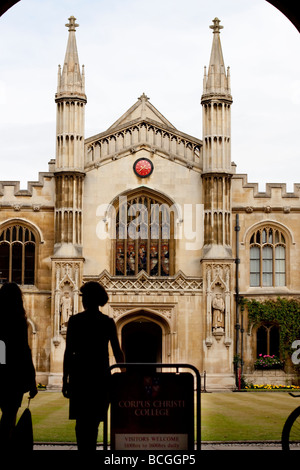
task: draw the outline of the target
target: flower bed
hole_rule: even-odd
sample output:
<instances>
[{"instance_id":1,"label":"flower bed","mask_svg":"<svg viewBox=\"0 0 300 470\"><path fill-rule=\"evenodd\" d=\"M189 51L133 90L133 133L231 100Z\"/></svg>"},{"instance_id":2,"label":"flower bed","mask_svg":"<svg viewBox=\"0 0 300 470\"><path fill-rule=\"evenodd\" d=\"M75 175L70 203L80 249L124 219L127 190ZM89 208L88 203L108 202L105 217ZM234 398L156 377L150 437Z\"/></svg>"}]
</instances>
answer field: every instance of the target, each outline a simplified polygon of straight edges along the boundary
<instances>
[{"instance_id":1,"label":"flower bed","mask_svg":"<svg viewBox=\"0 0 300 470\"><path fill-rule=\"evenodd\" d=\"M264 369L262 370L269 369L282 369L284 365L284 362L280 360L277 356L273 355L264 355L260 354L258 359L254 362L254 365L255 369Z\"/></svg>"},{"instance_id":2,"label":"flower bed","mask_svg":"<svg viewBox=\"0 0 300 470\"><path fill-rule=\"evenodd\" d=\"M37 387L39 391L40 390L45 390L46 389L46 385L40 384L42 383L38 383Z\"/></svg>"},{"instance_id":3,"label":"flower bed","mask_svg":"<svg viewBox=\"0 0 300 470\"><path fill-rule=\"evenodd\" d=\"M300 390L300 386L292 385L282 385L262 384L249 384L245 386L246 391L247 390L289 390L287 391L296 390Z\"/></svg>"}]
</instances>

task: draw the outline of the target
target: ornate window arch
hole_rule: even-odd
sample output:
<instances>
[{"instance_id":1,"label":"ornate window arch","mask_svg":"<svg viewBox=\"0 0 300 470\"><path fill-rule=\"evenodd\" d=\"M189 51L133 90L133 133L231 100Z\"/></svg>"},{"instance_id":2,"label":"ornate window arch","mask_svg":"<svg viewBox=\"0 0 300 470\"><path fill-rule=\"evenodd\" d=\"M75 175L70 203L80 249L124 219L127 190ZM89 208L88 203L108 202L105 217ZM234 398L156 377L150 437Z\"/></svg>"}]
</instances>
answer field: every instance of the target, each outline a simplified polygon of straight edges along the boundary
<instances>
[{"instance_id":1,"label":"ornate window arch","mask_svg":"<svg viewBox=\"0 0 300 470\"><path fill-rule=\"evenodd\" d=\"M174 274L175 268L174 224L176 208L168 198L147 188L138 188L138 189L119 197L115 202L116 231L114 242L114 250L113 269L114 275L125 276L137 275L140 271L144 270L149 276L169 276Z\"/></svg>"},{"instance_id":2,"label":"ornate window arch","mask_svg":"<svg viewBox=\"0 0 300 470\"><path fill-rule=\"evenodd\" d=\"M264 225L253 232L250 238L250 286L255 287L277 287L286 285L286 256L287 240L286 236L280 228L274 226Z\"/></svg>"},{"instance_id":3,"label":"ornate window arch","mask_svg":"<svg viewBox=\"0 0 300 470\"><path fill-rule=\"evenodd\" d=\"M2 283L6 281L15 282L20 285L35 285L35 279L37 252L37 235L31 227L21 222L10 222L0 229L0 278Z\"/></svg>"}]
</instances>

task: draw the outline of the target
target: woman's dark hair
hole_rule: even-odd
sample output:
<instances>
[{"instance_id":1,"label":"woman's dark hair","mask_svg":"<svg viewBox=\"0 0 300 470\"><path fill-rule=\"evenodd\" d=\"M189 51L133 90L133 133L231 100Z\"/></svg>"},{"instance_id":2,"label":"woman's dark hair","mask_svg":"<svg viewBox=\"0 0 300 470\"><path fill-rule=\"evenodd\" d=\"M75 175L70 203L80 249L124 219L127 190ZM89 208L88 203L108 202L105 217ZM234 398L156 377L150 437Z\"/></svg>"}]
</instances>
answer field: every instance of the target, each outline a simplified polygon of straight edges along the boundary
<instances>
[{"instance_id":1,"label":"woman's dark hair","mask_svg":"<svg viewBox=\"0 0 300 470\"><path fill-rule=\"evenodd\" d=\"M106 291L103 286L99 283L94 281L89 281L81 286L80 291L82 295L82 299L84 307L86 308L88 307L103 306L107 303L108 299L108 295Z\"/></svg>"},{"instance_id":2,"label":"woman's dark hair","mask_svg":"<svg viewBox=\"0 0 300 470\"><path fill-rule=\"evenodd\" d=\"M23 303L23 296L22 292L20 288L16 283L12 282L7 282L2 285L0 292L0 317L2 312L6 316L9 311L9 315L15 318L21 318L21 317L25 318L26 314Z\"/></svg>"}]
</instances>

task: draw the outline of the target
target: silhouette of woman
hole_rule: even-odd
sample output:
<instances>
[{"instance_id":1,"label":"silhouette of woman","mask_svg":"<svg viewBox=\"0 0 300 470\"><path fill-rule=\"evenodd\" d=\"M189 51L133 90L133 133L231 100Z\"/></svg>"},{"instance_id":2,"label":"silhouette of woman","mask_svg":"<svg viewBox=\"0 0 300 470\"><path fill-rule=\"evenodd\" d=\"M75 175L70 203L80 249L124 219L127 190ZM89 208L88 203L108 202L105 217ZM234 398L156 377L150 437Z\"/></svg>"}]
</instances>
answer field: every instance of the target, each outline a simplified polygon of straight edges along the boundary
<instances>
[{"instance_id":1,"label":"silhouette of woman","mask_svg":"<svg viewBox=\"0 0 300 470\"><path fill-rule=\"evenodd\" d=\"M97 282L90 281L84 284L80 289L84 311L70 317L68 324L63 369L63 387L62 392L65 397L69 399L69 419L77 419L75 428L78 450L83 451L95 451L96 447L99 423L105 419L109 402L109 359L108 346L110 342L117 363L124 363L124 356L119 344L114 320L100 312L98 307L107 304L108 296L104 288Z\"/></svg>"},{"instance_id":2,"label":"silhouette of woman","mask_svg":"<svg viewBox=\"0 0 300 470\"><path fill-rule=\"evenodd\" d=\"M17 413L23 398L23 394L29 391L29 397L32 398L37 394L37 390L35 376L35 370L33 365L31 351L29 347L28 340L26 313L23 304L23 299L22 292L18 285L14 283L4 283L0 290L0 338L5 345L5 361L0 366L0 407L2 414L0 425L0 448L7 450L12 448L13 444L12 439L15 426Z\"/></svg>"}]
</instances>

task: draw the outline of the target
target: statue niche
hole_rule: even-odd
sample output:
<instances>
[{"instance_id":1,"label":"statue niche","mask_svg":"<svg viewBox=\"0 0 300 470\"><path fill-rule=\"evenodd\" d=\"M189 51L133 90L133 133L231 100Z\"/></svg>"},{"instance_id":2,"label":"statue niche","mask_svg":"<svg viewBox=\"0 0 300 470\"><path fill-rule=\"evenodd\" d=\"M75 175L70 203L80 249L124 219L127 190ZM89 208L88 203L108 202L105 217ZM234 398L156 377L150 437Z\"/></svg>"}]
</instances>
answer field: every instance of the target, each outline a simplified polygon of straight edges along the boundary
<instances>
[{"instance_id":1,"label":"statue niche","mask_svg":"<svg viewBox=\"0 0 300 470\"><path fill-rule=\"evenodd\" d=\"M224 332L225 318L225 303L220 293L216 293L212 300L212 327L213 331L220 331Z\"/></svg>"},{"instance_id":2,"label":"statue niche","mask_svg":"<svg viewBox=\"0 0 300 470\"><path fill-rule=\"evenodd\" d=\"M225 302L223 296L222 287L220 283L216 283L213 290L212 295L211 307L212 323L212 333L218 341L225 333L225 319L226 311Z\"/></svg>"},{"instance_id":3,"label":"statue niche","mask_svg":"<svg viewBox=\"0 0 300 470\"><path fill-rule=\"evenodd\" d=\"M73 304L72 295L70 291L69 290L65 290L62 294L60 300L60 320L61 332L63 332L66 330L69 318L73 313Z\"/></svg>"},{"instance_id":4,"label":"statue niche","mask_svg":"<svg viewBox=\"0 0 300 470\"><path fill-rule=\"evenodd\" d=\"M79 289L81 278L80 274L81 270L81 264L77 261L67 260L69 261L61 260L55 260L53 263L53 270L55 273L55 285L53 285L53 336L52 341L56 348L60 345L62 338L66 336L67 326L70 316L78 313Z\"/></svg>"},{"instance_id":5,"label":"statue niche","mask_svg":"<svg viewBox=\"0 0 300 470\"><path fill-rule=\"evenodd\" d=\"M206 277L207 282L206 295L207 302L206 305L206 338L205 342L207 347L210 348L213 344L213 340L219 341L224 337L224 344L227 348L232 344L231 333L231 302L230 279L230 268L229 264L210 264L207 266Z\"/></svg>"}]
</instances>

